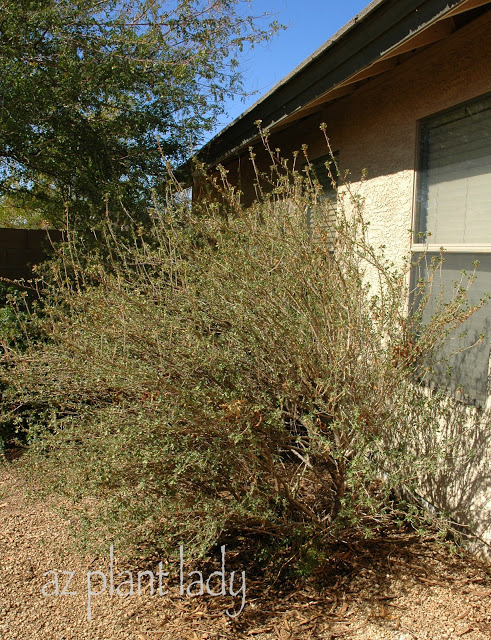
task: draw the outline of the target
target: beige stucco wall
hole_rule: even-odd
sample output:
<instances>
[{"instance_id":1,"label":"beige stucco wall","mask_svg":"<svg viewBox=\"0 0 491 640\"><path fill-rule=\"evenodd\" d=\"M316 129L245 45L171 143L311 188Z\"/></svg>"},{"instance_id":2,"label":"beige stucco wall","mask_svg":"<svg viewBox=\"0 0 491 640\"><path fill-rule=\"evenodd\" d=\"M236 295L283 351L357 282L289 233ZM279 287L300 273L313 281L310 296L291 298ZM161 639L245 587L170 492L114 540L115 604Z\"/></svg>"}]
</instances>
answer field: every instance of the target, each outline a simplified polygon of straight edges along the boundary
<instances>
[{"instance_id":1,"label":"beige stucco wall","mask_svg":"<svg viewBox=\"0 0 491 640\"><path fill-rule=\"evenodd\" d=\"M325 121L332 149L339 152L339 163L342 170L349 169L354 190L365 198L364 215L369 222L372 241L386 245L389 256L396 260L409 253L413 220L413 198L417 159L418 120L460 103L491 91L491 13L489 12L452 35L407 57L390 71L371 79L347 96L327 105L321 113L298 121L291 127L271 137L271 146L280 148L283 156L288 157L306 143L311 160L328 153L319 126ZM449 462L448 471L427 483L422 491L430 502L452 514L458 520L465 523L472 522L478 535L491 545L491 428L486 422L469 432L462 429L466 418L461 414L447 429L460 434L455 450L456 454ZM242 189L246 203L252 196L253 171L246 153L241 159L228 165L230 179ZM268 166L267 158L258 147L256 161L261 168ZM471 465L465 455L472 450L474 457ZM360 181L363 168L367 173L367 179ZM491 559L491 546L486 551Z\"/></svg>"},{"instance_id":2,"label":"beige stucco wall","mask_svg":"<svg viewBox=\"0 0 491 640\"><path fill-rule=\"evenodd\" d=\"M371 224L373 237L388 245L396 258L409 250L413 213L413 195L416 164L418 120L491 91L491 11L475 21L445 39L418 51L400 63L392 70L371 79L347 96L327 105L320 113L297 121L291 127L271 137L271 147L280 148L282 156L289 157L304 144L308 144L308 155L311 160L328 153L320 126L324 121L332 149L339 152L339 163L342 171L349 170L352 184L355 190L366 198L365 213ZM253 173L250 160L246 151L241 158L226 165L231 182L240 185L246 202L253 198ZM255 150L257 163L261 169L269 165L268 159L259 146ZM367 170L367 179L361 183L360 179L363 168Z\"/></svg>"}]
</instances>

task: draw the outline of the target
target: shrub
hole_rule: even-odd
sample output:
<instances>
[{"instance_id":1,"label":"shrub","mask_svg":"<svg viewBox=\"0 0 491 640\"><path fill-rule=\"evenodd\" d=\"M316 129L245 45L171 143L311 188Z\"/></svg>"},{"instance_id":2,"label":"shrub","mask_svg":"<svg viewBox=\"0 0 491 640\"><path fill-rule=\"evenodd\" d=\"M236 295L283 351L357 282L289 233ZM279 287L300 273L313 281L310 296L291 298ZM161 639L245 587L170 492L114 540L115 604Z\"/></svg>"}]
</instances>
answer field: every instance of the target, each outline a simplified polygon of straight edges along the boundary
<instances>
[{"instance_id":1,"label":"shrub","mask_svg":"<svg viewBox=\"0 0 491 640\"><path fill-rule=\"evenodd\" d=\"M17 352L22 351L27 345L26 338L24 334L26 323L32 311L33 299L20 283L16 284L6 278L4 281L0 280L0 354L1 358L0 367L8 370L8 353L14 345ZM11 444L17 440L18 435L19 419L14 413L9 412L3 419L0 425L0 459L4 454L5 444ZM5 380L7 376L3 375L0 381L0 394L3 394L6 387Z\"/></svg>"},{"instance_id":2,"label":"shrub","mask_svg":"<svg viewBox=\"0 0 491 640\"><path fill-rule=\"evenodd\" d=\"M25 350L8 349L3 413L14 412L29 425L30 454L23 464L52 491L63 492L77 503L88 541L114 542L120 548L157 548L171 553L182 542L189 556L203 554L227 531L236 530L325 539L371 532L390 518L390 491L401 484L412 487L421 472L438 463L440 448L433 436L449 407L436 394L423 392L415 382L424 376L424 362L451 329L469 314L462 288L426 327L419 326L420 313L407 314L407 262L397 268L369 243L360 201L345 187L350 207L349 216L339 207L334 223L315 176L288 170L280 161L271 175L258 177L271 183L250 209L241 208L236 192L228 186L223 171L219 202L206 201L197 210L175 186L165 210L155 210L151 234L136 229L133 245L116 240L108 227L108 260L78 256L76 238L61 251L44 282L44 314L29 319L43 340L31 340Z\"/></svg>"}]
</instances>

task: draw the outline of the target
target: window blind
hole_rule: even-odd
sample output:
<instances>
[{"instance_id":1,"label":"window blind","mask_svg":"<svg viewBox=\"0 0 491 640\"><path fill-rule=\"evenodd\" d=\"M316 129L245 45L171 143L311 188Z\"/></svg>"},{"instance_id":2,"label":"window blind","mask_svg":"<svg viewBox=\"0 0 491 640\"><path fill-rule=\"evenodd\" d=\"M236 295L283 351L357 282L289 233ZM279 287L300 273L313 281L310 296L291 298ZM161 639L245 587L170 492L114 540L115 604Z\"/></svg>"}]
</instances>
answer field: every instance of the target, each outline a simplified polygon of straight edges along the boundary
<instances>
[{"instance_id":1,"label":"window blind","mask_svg":"<svg viewBox=\"0 0 491 640\"><path fill-rule=\"evenodd\" d=\"M322 189L322 196L319 197L318 202L319 206L316 212L311 209L307 210L307 222L310 228L315 228L316 232L313 238L315 242L317 234L323 233L327 235L328 243L333 246L335 241L334 233L337 216L337 187L333 182L330 173L331 172L333 178L337 181L337 167L339 160L339 152L335 151L332 156L330 154L322 156L310 162L310 167L311 175L317 179ZM303 171L307 170L308 164L304 164ZM330 172L326 166L326 162L329 166Z\"/></svg>"},{"instance_id":2,"label":"window blind","mask_svg":"<svg viewBox=\"0 0 491 640\"><path fill-rule=\"evenodd\" d=\"M414 241L443 246L453 244L452 253L445 251L444 258L422 321L428 321L437 308L440 293L446 300L453 294L455 283L461 281L461 271L473 272L473 261L479 260L477 281L470 288L468 301L473 306L491 290L491 253L472 253L472 244L491 244L491 93L426 119L420 123L420 153L417 196L417 235ZM433 372L429 377L429 384L445 388L453 395L484 408L488 396L489 364L491 328L491 308L489 302L450 334L438 353ZM433 255L428 253L417 269L419 277L427 276L426 263ZM468 349L483 333L486 337L476 346ZM459 337L465 330L466 336Z\"/></svg>"},{"instance_id":3,"label":"window blind","mask_svg":"<svg viewBox=\"0 0 491 640\"><path fill-rule=\"evenodd\" d=\"M434 372L427 377L431 386L444 387L456 397L481 407L485 406L488 393L488 367L490 350L491 320L487 303L448 335L443 346L437 351L433 365ZM476 255L465 253L445 253L442 268L436 273L432 294L423 314L423 323L427 323L438 308L440 294L447 303L455 291L455 283L460 283L463 269L470 275L474 270L473 261L479 259L476 279L468 291L468 305L475 305L489 292L491 283L491 254ZM435 254L428 253L417 267L418 276L426 278L431 259ZM478 344L467 350L464 350L478 341L481 334L487 336Z\"/></svg>"},{"instance_id":4,"label":"window blind","mask_svg":"<svg viewBox=\"0 0 491 640\"><path fill-rule=\"evenodd\" d=\"M432 244L476 244L491 243L491 95L487 97L425 121L421 127L421 167L418 191L419 217L419 229L423 234L432 233L426 240Z\"/></svg>"}]
</instances>

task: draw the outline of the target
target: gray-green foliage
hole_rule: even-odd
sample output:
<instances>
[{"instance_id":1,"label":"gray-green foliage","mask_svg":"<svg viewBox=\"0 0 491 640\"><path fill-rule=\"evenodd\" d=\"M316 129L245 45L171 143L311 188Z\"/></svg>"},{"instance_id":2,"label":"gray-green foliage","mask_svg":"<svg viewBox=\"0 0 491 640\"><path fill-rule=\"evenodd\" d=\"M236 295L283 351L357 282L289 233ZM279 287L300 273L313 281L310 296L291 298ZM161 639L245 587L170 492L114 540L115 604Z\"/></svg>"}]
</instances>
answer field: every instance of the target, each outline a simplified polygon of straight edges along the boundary
<instances>
[{"instance_id":1,"label":"gray-green foliage","mask_svg":"<svg viewBox=\"0 0 491 640\"><path fill-rule=\"evenodd\" d=\"M14 344L16 349L21 351L26 345L24 333L24 329L32 307L32 302L29 298L27 292L7 281L5 282L0 281L0 353L5 356ZM18 416L11 412L4 415L0 428L0 460L3 455L5 442L10 444L17 436ZM8 367L8 359L3 357L0 361L0 367ZM4 382L6 377L4 374L0 383L0 395L4 390L5 386Z\"/></svg>"},{"instance_id":2,"label":"gray-green foliage","mask_svg":"<svg viewBox=\"0 0 491 640\"><path fill-rule=\"evenodd\" d=\"M393 267L368 241L360 203L353 197L349 217L339 206L337 223L332 227L315 181L279 167L275 189L245 211L233 191L225 189L218 204L206 202L196 211L177 193L169 194L166 208L155 212L150 236L136 229L133 245L108 237L111 260L78 260L76 239L64 249L45 281L43 315L30 320L44 340L31 341L26 352L7 347L3 411L28 418L30 451L23 465L52 490L66 494L76 502L91 540L174 550L182 542L190 555L204 553L225 530L238 529L273 533L282 537L298 532L327 538L349 532L367 532L386 521L390 511L389 491L402 483L410 486L422 472L437 463L439 450L433 435L447 408L437 397L421 391L415 381L423 375L422 360L445 337L442 328L463 319L468 312L462 295L446 306L432 324L422 329L406 312L406 269ZM378 274L378 286L371 287L366 276L367 264Z\"/></svg>"}]
</instances>

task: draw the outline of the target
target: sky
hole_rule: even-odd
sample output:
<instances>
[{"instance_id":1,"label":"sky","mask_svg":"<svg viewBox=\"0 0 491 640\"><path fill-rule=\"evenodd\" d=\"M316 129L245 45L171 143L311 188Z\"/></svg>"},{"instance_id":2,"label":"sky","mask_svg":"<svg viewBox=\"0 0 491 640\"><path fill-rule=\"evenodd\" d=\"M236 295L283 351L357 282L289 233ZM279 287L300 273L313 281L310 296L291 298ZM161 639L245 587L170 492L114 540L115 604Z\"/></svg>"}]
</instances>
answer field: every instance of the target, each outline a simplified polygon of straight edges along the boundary
<instances>
[{"instance_id":1,"label":"sky","mask_svg":"<svg viewBox=\"0 0 491 640\"><path fill-rule=\"evenodd\" d=\"M247 96L243 102L238 96L234 101L228 100L225 106L227 112L222 115L213 134L219 131L242 113L319 47L368 4L370 0L252 0L252 10L254 15L273 14L271 18L288 27L274 36L270 42L257 46L245 55L242 64L245 90L249 93L256 92L254 96Z\"/></svg>"}]
</instances>

